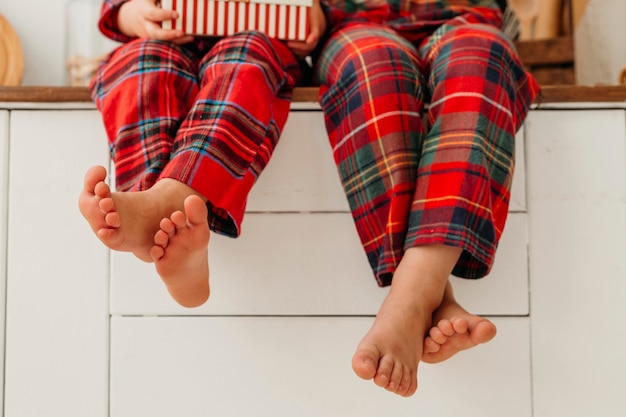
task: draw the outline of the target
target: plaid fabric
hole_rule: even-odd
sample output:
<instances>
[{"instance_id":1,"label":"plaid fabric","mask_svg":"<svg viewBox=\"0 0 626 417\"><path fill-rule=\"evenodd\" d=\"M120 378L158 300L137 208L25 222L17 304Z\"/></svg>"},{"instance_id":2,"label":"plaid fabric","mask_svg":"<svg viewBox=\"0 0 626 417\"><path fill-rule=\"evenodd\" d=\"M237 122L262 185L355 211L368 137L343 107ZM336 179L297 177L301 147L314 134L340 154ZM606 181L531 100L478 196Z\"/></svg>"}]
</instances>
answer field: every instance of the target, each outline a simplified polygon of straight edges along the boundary
<instances>
[{"instance_id":1,"label":"plaid fabric","mask_svg":"<svg viewBox=\"0 0 626 417\"><path fill-rule=\"evenodd\" d=\"M515 134L538 90L536 82L524 70L511 45L497 29L499 12L489 7L458 14L456 8L435 11L442 16L457 14L454 18L423 24L399 26L381 21L378 9L374 11L369 22L367 13L358 13L353 20L347 15L331 34L318 63L317 75L321 83L320 98L336 163L352 212L357 230L379 285L390 285L393 274L405 250L418 245L444 244L463 248L463 253L453 272L457 277L480 278L488 273L507 217L513 166ZM429 6L448 2L414 2L428 11ZM473 2L450 2L456 4Z\"/></svg>"},{"instance_id":2,"label":"plaid fabric","mask_svg":"<svg viewBox=\"0 0 626 417\"><path fill-rule=\"evenodd\" d=\"M210 228L216 232L235 237L239 235L248 193L272 154L288 115L293 87L299 77L300 71L297 61L286 46L259 33L243 33L217 41L192 43L181 47L170 43L137 39L119 47L98 71L91 85L92 96L103 117L115 166L117 190L138 191L148 189L159 179L172 178L187 184L208 199Z\"/></svg>"},{"instance_id":3,"label":"plaid fabric","mask_svg":"<svg viewBox=\"0 0 626 417\"><path fill-rule=\"evenodd\" d=\"M407 39L416 44L443 24L458 16L468 13L472 13L480 17L481 21L497 26L501 24L501 10L496 0L321 0L330 26L336 28L346 21L367 23L372 22L383 24L393 29Z\"/></svg>"},{"instance_id":4,"label":"plaid fabric","mask_svg":"<svg viewBox=\"0 0 626 417\"><path fill-rule=\"evenodd\" d=\"M127 42L133 39L120 32L117 23L117 16L120 6L129 0L104 0L101 9L100 17L98 25L101 32L107 37L113 40L121 42Z\"/></svg>"}]
</instances>

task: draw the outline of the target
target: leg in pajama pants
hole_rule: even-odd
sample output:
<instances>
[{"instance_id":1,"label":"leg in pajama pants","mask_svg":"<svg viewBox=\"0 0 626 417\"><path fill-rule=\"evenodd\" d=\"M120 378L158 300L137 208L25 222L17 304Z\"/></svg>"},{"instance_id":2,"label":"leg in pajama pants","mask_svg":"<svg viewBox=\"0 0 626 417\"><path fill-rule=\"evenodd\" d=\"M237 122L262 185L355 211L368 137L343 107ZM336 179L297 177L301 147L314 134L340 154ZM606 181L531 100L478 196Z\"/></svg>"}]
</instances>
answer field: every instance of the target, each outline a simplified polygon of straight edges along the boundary
<instances>
[{"instance_id":1,"label":"leg in pajama pants","mask_svg":"<svg viewBox=\"0 0 626 417\"><path fill-rule=\"evenodd\" d=\"M417 387L417 368L419 361L439 362L462 350L490 340L496 334L492 322L467 313L454 299L448 277L452 273L469 278L479 278L489 271L507 215L513 163L514 138L538 87L526 74L507 40L494 27L467 23L467 19L456 19L442 27L415 47L392 29L376 23L351 22L336 30L326 45L318 64L318 76L322 85L320 100L324 111L330 142L341 179L361 241L379 285L392 285L371 329L361 342L353 359L353 368L358 375L400 395L412 395Z\"/></svg>"},{"instance_id":2,"label":"leg in pajama pants","mask_svg":"<svg viewBox=\"0 0 626 417\"><path fill-rule=\"evenodd\" d=\"M94 231L103 243L114 250L127 251L146 261L154 261L157 270L174 299L183 305L194 306L204 303L209 296L207 254L209 230L234 237L239 235L248 193L272 155L288 115L292 90L299 76L299 68L293 54L281 43L258 33L243 33L210 44L206 41L180 46L171 43L139 39L118 48L92 81L92 95L103 117L115 166L117 192L111 192L104 181L106 173L103 167L94 167L87 174L79 205ZM203 271L189 278L188 271Z\"/></svg>"}]
</instances>

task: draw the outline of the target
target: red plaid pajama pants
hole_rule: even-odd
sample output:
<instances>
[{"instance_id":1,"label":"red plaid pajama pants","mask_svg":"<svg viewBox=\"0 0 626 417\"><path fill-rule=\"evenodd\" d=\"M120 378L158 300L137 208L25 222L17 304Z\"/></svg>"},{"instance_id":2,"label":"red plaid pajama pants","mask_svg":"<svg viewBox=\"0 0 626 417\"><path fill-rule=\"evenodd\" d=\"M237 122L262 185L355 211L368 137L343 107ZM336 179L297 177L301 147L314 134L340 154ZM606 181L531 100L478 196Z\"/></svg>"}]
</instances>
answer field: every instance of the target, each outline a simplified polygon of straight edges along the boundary
<instances>
[{"instance_id":1,"label":"red plaid pajama pants","mask_svg":"<svg viewBox=\"0 0 626 417\"><path fill-rule=\"evenodd\" d=\"M244 33L212 42L203 41L181 46L170 43L138 39L119 47L99 70L91 84L92 96L103 117L115 166L116 188L121 191L144 191L163 178L172 178L187 184L208 199L209 223L212 230L230 236L239 236L248 194L252 186L270 159L288 115L293 87L300 77L299 65L290 51L284 44L258 33Z\"/></svg>"},{"instance_id":2,"label":"red plaid pajama pants","mask_svg":"<svg viewBox=\"0 0 626 417\"><path fill-rule=\"evenodd\" d=\"M379 285L390 285L393 274L406 249L419 245L442 244L463 248L463 252L453 272L457 277L480 278L489 272L507 217L514 160L515 133L522 123L538 90L536 82L525 71L510 43L492 23L499 15L488 9L484 17L479 13L465 13L439 23L426 19L401 24L384 22L390 13L378 10L356 14L336 27L322 52L316 71L321 84L320 98L338 171L348 199L357 230Z\"/></svg>"}]
</instances>

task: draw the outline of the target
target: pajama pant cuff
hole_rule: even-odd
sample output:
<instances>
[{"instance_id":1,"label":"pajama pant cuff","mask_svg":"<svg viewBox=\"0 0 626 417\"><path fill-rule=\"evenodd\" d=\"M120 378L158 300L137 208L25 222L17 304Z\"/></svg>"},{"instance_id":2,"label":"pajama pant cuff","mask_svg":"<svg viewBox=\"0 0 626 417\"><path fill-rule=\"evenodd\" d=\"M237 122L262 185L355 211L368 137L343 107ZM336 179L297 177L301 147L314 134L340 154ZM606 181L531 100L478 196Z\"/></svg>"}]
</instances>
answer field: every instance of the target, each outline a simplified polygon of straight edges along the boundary
<instances>
[{"instance_id":1,"label":"pajama pant cuff","mask_svg":"<svg viewBox=\"0 0 626 417\"><path fill-rule=\"evenodd\" d=\"M490 271L494 260L496 249L496 244L492 241L486 242L478 236L470 231L462 229L456 231L449 229L446 234L423 234L419 236L411 242L411 246L431 245L436 244L460 248L464 250L452 271L452 275L462 278L469 279L477 279L485 277Z\"/></svg>"},{"instance_id":2,"label":"pajama pant cuff","mask_svg":"<svg viewBox=\"0 0 626 417\"><path fill-rule=\"evenodd\" d=\"M463 251L452 272L452 275L462 278L469 279L477 279L485 277L490 271L493 264L496 248L493 243L485 246L481 246L474 244L476 238L457 238L451 237L442 233L421 234L408 244L405 249L412 247L428 245L442 245L454 247L461 247ZM380 287L391 286L393 275L397 267L397 264L381 263L375 273L376 279ZM459 236L464 235L467 231L459 230Z\"/></svg>"},{"instance_id":3,"label":"pajama pant cuff","mask_svg":"<svg viewBox=\"0 0 626 417\"><path fill-rule=\"evenodd\" d=\"M209 227L213 232L235 238L240 235L248 194L257 179L249 171L242 177L235 177L218 163L209 156L199 156L204 160L197 162L198 155L193 152L185 152L174 157L167 165L161 174L160 179L169 178L174 179L186 184L207 199L207 206L209 210L208 219ZM185 167L200 167L193 171L188 171Z\"/></svg>"}]
</instances>

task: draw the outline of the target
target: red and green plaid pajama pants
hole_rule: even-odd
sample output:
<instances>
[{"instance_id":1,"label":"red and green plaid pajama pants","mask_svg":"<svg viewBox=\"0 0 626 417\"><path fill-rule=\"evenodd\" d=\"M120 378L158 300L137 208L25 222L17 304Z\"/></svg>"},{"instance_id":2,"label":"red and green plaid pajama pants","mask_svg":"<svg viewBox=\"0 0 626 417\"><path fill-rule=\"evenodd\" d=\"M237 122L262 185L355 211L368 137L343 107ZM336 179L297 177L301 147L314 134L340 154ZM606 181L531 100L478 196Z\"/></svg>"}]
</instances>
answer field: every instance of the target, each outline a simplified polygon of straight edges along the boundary
<instances>
[{"instance_id":1,"label":"red and green plaid pajama pants","mask_svg":"<svg viewBox=\"0 0 626 417\"><path fill-rule=\"evenodd\" d=\"M389 10L362 12L344 19L332 32L318 62L317 75L321 84L320 99L335 160L360 238L379 285L388 286L405 250L420 245L442 244L463 248L462 254L452 274L467 278L481 278L489 272L507 216L514 163L514 139L538 90L536 82L525 71L510 43L493 24L499 17L499 13L485 8L485 15L468 11L438 22L448 11L437 11L410 21L394 20L389 22Z\"/></svg>"},{"instance_id":2,"label":"red and green plaid pajama pants","mask_svg":"<svg viewBox=\"0 0 626 417\"><path fill-rule=\"evenodd\" d=\"M160 179L171 178L183 182L202 194L208 200L210 228L216 232L231 236L239 235L248 194L255 181L270 159L288 115L293 87L300 76L299 65L290 50L283 44L258 33L243 33L210 43L206 41L180 46L171 43L137 39L120 46L99 70L91 85L94 100L103 117L115 166L116 186L119 191L138 191L147 189Z\"/></svg>"}]
</instances>

